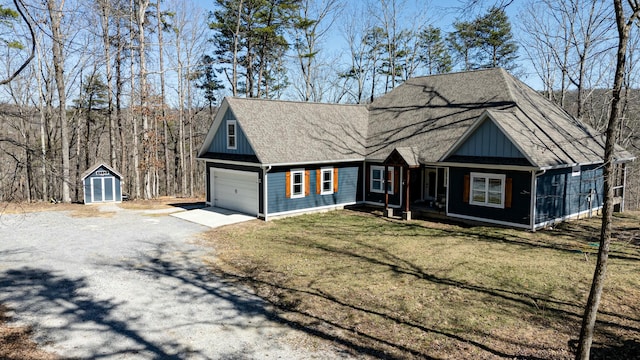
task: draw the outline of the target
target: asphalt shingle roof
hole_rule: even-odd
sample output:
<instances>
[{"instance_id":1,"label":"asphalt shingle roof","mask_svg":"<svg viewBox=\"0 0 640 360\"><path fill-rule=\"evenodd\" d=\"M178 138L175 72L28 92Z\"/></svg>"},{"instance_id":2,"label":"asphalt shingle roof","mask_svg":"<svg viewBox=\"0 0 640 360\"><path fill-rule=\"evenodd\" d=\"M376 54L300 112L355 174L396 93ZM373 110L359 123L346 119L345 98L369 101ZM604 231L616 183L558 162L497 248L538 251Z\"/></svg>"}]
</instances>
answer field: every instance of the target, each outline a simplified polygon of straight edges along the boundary
<instances>
[{"instance_id":1,"label":"asphalt shingle roof","mask_svg":"<svg viewBox=\"0 0 640 360\"><path fill-rule=\"evenodd\" d=\"M396 148L404 158L426 163L445 161L445 157L476 122L486 113L537 168L602 162L604 151L604 136L579 121L504 70L498 68L428 76L410 79L368 106L284 101L238 98L225 98L231 110L262 164L285 164L368 159L382 161ZM632 155L619 147L616 155L618 159L632 159Z\"/></svg>"},{"instance_id":2,"label":"asphalt shingle roof","mask_svg":"<svg viewBox=\"0 0 640 360\"><path fill-rule=\"evenodd\" d=\"M582 163L601 163L604 152L604 138L591 128L575 119L559 107L502 69L492 69L428 76L411 79L370 105L370 122L367 142L370 159L383 160L395 147L411 147L416 149L422 162L431 163L442 161L447 153L484 112L488 113L513 141L537 167L549 167ZM634 156L618 147L617 157L629 159Z\"/></svg>"},{"instance_id":3,"label":"asphalt shingle roof","mask_svg":"<svg viewBox=\"0 0 640 360\"><path fill-rule=\"evenodd\" d=\"M364 159L368 112L365 105L331 104L238 98L226 98L230 108L262 164L287 164L328 161L326 160L338 161Z\"/></svg>"}]
</instances>

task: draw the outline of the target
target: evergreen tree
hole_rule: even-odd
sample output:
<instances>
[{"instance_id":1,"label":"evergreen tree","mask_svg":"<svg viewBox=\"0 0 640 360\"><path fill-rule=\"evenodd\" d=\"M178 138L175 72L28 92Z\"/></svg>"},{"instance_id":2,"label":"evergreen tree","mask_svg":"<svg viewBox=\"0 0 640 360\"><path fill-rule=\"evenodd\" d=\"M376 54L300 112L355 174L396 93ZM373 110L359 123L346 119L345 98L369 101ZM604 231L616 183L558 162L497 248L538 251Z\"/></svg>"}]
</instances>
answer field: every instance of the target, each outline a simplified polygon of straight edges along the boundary
<instances>
[{"instance_id":1,"label":"evergreen tree","mask_svg":"<svg viewBox=\"0 0 640 360\"><path fill-rule=\"evenodd\" d=\"M231 84L234 95L244 92L248 97L264 96L265 89L265 76L278 61L279 54L288 49L289 45L284 36L285 32L292 27L293 15L298 8L300 0L216 0L217 8L210 16L211 21L209 25L215 32L212 39L215 61L221 65L220 71L224 73ZM238 78L241 73L244 80Z\"/></svg>"},{"instance_id":2,"label":"evergreen tree","mask_svg":"<svg viewBox=\"0 0 640 360\"><path fill-rule=\"evenodd\" d=\"M5 46L18 49L23 49L23 45L18 41L14 39L15 35L15 31L13 28L14 22L18 20L19 14L14 10L0 5L0 42L4 43ZM5 38L6 35L9 35L10 39Z\"/></svg>"},{"instance_id":3,"label":"evergreen tree","mask_svg":"<svg viewBox=\"0 0 640 360\"><path fill-rule=\"evenodd\" d=\"M216 93L219 90L223 89L224 87L220 80L217 79L216 72L214 68L214 59L209 55L203 55L195 75L197 78L196 87L202 91L210 109L212 112L213 104L217 102Z\"/></svg>"},{"instance_id":4,"label":"evergreen tree","mask_svg":"<svg viewBox=\"0 0 640 360\"><path fill-rule=\"evenodd\" d=\"M80 97L74 100L73 99L74 107L90 112L97 110L102 110L106 108L108 104L107 97L107 86L100 75L96 74L93 74L86 77L82 85Z\"/></svg>"},{"instance_id":5,"label":"evergreen tree","mask_svg":"<svg viewBox=\"0 0 640 360\"><path fill-rule=\"evenodd\" d=\"M450 72L452 69L453 62L445 43L441 35L441 30L438 28L430 25L419 33L418 37L420 52L421 50L420 59L421 63L426 67L427 73L430 75Z\"/></svg>"},{"instance_id":6,"label":"evergreen tree","mask_svg":"<svg viewBox=\"0 0 640 360\"><path fill-rule=\"evenodd\" d=\"M477 47L477 39L476 22L455 21L453 25L455 30L447 35L447 42L457 64L459 64L460 68L465 71L475 68L473 61L476 59Z\"/></svg>"},{"instance_id":7,"label":"evergreen tree","mask_svg":"<svg viewBox=\"0 0 640 360\"><path fill-rule=\"evenodd\" d=\"M383 73L382 69L381 60L383 59L385 52L385 45L383 41L386 37L383 29L379 27L374 27L367 30L363 40L366 52L364 55L367 59L370 65L371 83L370 101L373 102L376 90L378 74Z\"/></svg>"},{"instance_id":8,"label":"evergreen tree","mask_svg":"<svg viewBox=\"0 0 640 360\"><path fill-rule=\"evenodd\" d=\"M518 47L513 39L510 22L504 10L493 6L486 15L479 17L475 20L478 52L478 57L476 66L480 68L487 68L502 67L506 69L511 70L516 67L515 61L517 58L517 54Z\"/></svg>"},{"instance_id":9,"label":"evergreen tree","mask_svg":"<svg viewBox=\"0 0 640 360\"><path fill-rule=\"evenodd\" d=\"M484 68L502 67L512 71L516 66L517 52L518 48L514 40L509 19L502 8L493 7L484 15L479 16L471 22L458 21L454 23L455 30L449 34L447 39L458 63L463 70L468 70Z\"/></svg>"}]
</instances>

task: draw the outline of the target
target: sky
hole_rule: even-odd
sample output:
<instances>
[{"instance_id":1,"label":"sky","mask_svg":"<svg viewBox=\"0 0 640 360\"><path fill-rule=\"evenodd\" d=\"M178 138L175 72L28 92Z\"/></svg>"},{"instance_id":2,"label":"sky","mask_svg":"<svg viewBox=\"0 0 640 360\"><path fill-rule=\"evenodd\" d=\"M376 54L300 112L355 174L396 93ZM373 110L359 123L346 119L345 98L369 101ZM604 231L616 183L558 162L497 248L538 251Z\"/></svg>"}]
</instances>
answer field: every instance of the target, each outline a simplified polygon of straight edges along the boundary
<instances>
[{"instance_id":1,"label":"sky","mask_svg":"<svg viewBox=\"0 0 640 360\"><path fill-rule=\"evenodd\" d=\"M494 0L484 0L485 6L471 9L465 7L467 0L396 0L403 14L400 18L401 27L405 22L407 26L414 22L421 24L429 24L439 27L445 34L453 30L452 23L458 19L469 20L482 13L490 6L494 4ZM348 20L347 14L352 14L355 9L364 7L366 3L378 1L376 0L344 0L345 7L340 13L330 29L322 46L329 56L335 56L344 57L348 56L348 46L343 34L343 23ZM533 70L528 68L525 61L521 61L522 65L518 72L520 79L535 89L539 90L543 87ZM505 9L512 25L512 31L517 39L517 16L521 6L528 0L515 0ZM191 0L198 6L207 12L214 9L215 0ZM523 58L522 51L519 56ZM344 60L345 65L348 60Z\"/></svg>"}]
</instances>

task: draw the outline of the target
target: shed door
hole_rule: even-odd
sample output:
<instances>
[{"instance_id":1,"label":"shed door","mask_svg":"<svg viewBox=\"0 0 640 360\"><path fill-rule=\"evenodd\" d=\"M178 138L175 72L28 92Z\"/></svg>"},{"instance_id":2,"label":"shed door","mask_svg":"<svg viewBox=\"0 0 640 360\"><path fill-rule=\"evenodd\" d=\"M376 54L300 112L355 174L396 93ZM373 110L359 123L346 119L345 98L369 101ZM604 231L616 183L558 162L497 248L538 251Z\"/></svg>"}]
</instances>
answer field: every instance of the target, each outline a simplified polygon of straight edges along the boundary
<instances>
[{"instance_id":1,"label":"shed door","mask_svg":"<svg viewBox=\"0 0 640 360\"><path fill-rule=\"evenodd\" d=\"M212 169L211 183L213 198L212 202L213 206L237 211L253 215L257 215L258 203L258 177L257 173L220 169Z\"/></svg>"},{"instance_id":2,"label":"shed door","mask_svg":"<svg viewBox=\"0 0 640 360\"><path fill-rule=\"evenodd\" d=\"M99 202L114 201L115 185L115 179L112 177L95 177L91 179L91 188L92 202Z\"/></svg>"}]
</instances>

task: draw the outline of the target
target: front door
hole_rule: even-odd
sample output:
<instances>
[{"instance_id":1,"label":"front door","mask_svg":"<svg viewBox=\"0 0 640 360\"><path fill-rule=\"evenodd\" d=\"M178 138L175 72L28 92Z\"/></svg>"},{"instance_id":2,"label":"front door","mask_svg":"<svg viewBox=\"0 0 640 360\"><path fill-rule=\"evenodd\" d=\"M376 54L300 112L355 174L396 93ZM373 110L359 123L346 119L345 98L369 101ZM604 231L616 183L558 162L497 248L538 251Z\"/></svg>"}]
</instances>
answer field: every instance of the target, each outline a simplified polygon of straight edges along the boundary
<instances>
[{"instance_id":1,"label":"front door","mask_svg":"<svg viewBox=\"0 0 640 360\"><path fill-rule=\"evenodd\" d=\"M424 177L424 200L436 200L437 178L437 170L432 168L425 168Z\"/></svg>"}]
</instances>

